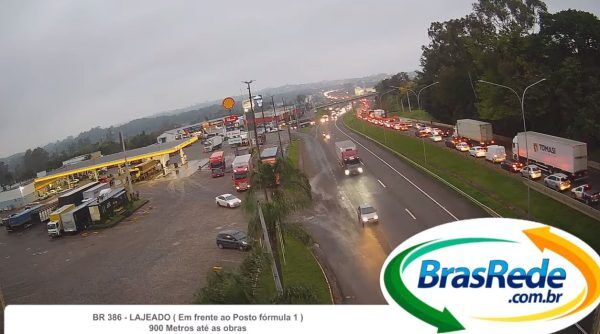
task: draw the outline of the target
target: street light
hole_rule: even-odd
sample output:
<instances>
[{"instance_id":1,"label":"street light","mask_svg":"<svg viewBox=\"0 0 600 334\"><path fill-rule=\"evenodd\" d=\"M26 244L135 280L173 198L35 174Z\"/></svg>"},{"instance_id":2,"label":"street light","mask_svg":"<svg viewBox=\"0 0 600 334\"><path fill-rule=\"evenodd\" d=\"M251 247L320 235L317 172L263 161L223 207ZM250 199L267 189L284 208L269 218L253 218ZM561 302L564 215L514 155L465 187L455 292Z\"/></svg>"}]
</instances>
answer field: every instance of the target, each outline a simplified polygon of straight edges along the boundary
<instances>
[{"instance_id":1,"label":"street light","mask_svg":"<svg viewBox=\"0 0 600 334\"><path fill-rule=\"evenodd\" d=\"M440 83L436 81L431 84L428 85L420 89L417 95L418 107L420 109L421 109L420 100L420 96L421 92L427 88L428 88L437 84L439 84Z\"/></svg>"},{"instance_id":2,"label":"street light","mask_svg":"<svg viewBox=\"0 0 600 334\"><path fill-rule=\"evenodd\" d=\"M20 192L21 196L21 205L23 205L24 198L23 193L24 188L23 186L19 186L19 188L18 188Z\"/></svg>"},{"instance_id":3,"label":"street light","mask_svg":"<svg viewBox=\"0 0 600 334\"><path fill-rule=\"evenodd\" d=\"M487 81L483 80L477 80L479 82L500 87L507 89L513 92L519 101L521 105L522 118L523 122L523 126L525 138L526 165L527 167L529 164L528 146L527 137L527 131L525 118L524 103L525 95L528 89L546 80L546 78L543 78L526 87L523 91L521 96L512 88L507 86ZM528 179L527 186L527 212L529 218L531 214L530 211L530 185ZM518 151L517 154L518 157Z\"/></svg>"}]
</instances>

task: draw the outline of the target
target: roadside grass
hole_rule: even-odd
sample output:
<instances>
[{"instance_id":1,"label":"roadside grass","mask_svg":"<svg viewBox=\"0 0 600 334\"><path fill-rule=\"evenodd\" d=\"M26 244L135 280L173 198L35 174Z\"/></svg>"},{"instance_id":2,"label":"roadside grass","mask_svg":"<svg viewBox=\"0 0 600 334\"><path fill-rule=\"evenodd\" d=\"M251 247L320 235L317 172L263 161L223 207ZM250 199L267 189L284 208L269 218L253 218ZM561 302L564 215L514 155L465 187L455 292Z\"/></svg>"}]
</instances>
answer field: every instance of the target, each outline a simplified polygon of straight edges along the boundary
<instances>
[{"instance_id":1,"label":"roadside grass","mask_svg":"<svg viewBox=\"0 0 600 334\"><path fill-rule=\"evenodd\" d=\"M285 263L282 258L283 286L302 285L309 287L316 295L318 304L332 304L327 281L320 267L308 246L303 243L294 236L289 235L285 235Z\"/></svg>"},{"instance_id":2,"label":"roadside grass","mask_svg":"<svg viewBox=\"0 0 600 334\"><path fill-rule=\"evenodd\" d=\"M295 168L299 168L299 140L297 139L291 139L291 140L288 146L288 157L291 163Z\"/></svg>"},{"instance_id":3,"label":"roadside grass","mask_svg":"<svg viewBox=\"0 0 600 334\"><path fill-rule=\"evenodd\" d=\"M461 155L447 148L436 145L426 139L424 141L427 160L425 164L423 153L423 143L421 139L390 130L361 121L352 115L345 115L343 121L345 125L374 139L412 160L418 164L425 167L445 180L494 210L503 217L512 218L527 219L527 186L520 180L510 176L503 170L492 169L489 165L477 162L465 155ZM600 222L532 189L531 194L531 220L536 221L560 228L582 239L597 251L600 251L600 233L595 233L598 229Z\"/></svg>"},{"instance_id":4,"label":"roadside grass","mask_svg":"<svg viewBox=\"0 0 600 334\"><path fill-rule=\"evenodd\" d=\"M329 111L325 108L318 108L315 113L314 120L317 121L323 116L325 115L329 115Z\"/></svg>"},{"instance_id":5,"label":"roadside grass","mask_svg":"<svg viewBox=\"0 0 600 334\"><path fill-rule=\"evenodd\" d=\"M332 304L332 302L327 282L320 267L310 249L297 238L289 234L285 234L285 264L281 255L283 287L303 285L307 287L314 292L317 298L317 304ZM256 302L259 304L268 304L275 298L276 294L272 273L270 265L265 265L258 280L258 286L256 290Z\"/></svg>"},{"instance_id":6,"label":"roadside grass","mask_svg":"<svg viewBox=\"0 0 600 334\"><path fill-rule=\"evenodd\" d=\"M307 134L311 132L312 126L307 126L309 127L305 127L301 128L298 130L299 132Z\"/></svg>"},{"instance_id":7,"label":"roadside grass","mask_svg":"<svg viewBox=\"0 0 600 334\"><path fill-rule=\"evenodd\" d=\"M409 118L417 120L427 121L431 121L436 122L437 120L432 116L424 110L420 109L414 109L411 111L394 111L389 113L389 116L397 116L405 118Z\"/></svg>"}]
</instances>

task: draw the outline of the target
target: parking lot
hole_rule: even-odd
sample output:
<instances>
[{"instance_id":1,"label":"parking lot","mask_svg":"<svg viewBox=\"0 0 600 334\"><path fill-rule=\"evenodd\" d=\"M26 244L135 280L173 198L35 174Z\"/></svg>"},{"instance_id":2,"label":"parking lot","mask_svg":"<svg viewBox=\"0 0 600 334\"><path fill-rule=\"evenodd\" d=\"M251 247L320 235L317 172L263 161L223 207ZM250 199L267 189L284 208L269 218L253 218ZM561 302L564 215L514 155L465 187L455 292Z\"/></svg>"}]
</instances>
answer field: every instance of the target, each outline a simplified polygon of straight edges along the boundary
<instances>
[{"instance_id":1,"label":"parking lot","mask_svg":"<svg viewBox=\"0 0 600 334\"><path fill-rule=\"evenodd\" d=\"M230 209L220 208L215 205L214 197L223 193L234 193L230 176L212 179L208 171L198 170L198 166L207 159L208 153L202 153L202 146L198 143L184 150L190 160L187 166L181 168L178 174L134 185L136 191L150 202L113 228L63 237L52 241L48 236L44 225L35 225L25 230L11 233L0 231L0 282L7 304L80 304L190 303L197 289L204 284L206 274L215 266L235 269L245 254L234 250L219 250L215 244L215 235L219 230L232 228L246 230L246 220L242 208Z\"/></svg>"}]
</instances>

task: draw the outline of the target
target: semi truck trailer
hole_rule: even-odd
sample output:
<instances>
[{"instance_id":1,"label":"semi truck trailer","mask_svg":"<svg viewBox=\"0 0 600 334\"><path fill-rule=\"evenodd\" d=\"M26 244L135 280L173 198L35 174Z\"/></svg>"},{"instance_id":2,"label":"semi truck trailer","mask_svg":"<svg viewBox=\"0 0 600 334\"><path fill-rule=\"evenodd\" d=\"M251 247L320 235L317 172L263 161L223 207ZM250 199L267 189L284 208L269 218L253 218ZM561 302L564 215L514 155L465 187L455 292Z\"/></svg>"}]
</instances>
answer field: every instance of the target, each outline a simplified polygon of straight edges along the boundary
<instances>
[{"instance_id":1,"label":"semi truck trailer","mask_svg":"<svg viewBox=\"0 0 600 334\"><path fill-rule=\"evenodd\" d=\"M211 152L221 147L223 141L223 137L219 135L217 135L206 139L204 146L205 153L206 152Z\"/></svg>"},{"instance_id":2,"label":"semi truck trailer","mask_svg":"<svg viewBox=\"0 0 600 334\"><path fill-rule=\"evenodd\" d=\"M561 172L567 175L570 179L575 180L584 179L587 175L587 147L586 143L573 140L535 132L530 131L518 133L513 139L512 148L513 159L524 162L528 159L530 164L534 164L540 167L545 173L550 174L557 172Z\"/></svg>"},{"instance_id":3,"label":"semi truck trailer","mask_svg":"<svg viewBox=\"0 0 600 334\"><path fill-rule=\"evenodd\" d=\"M361 164L356 144L349 140L337 142L335 144L336 150L336 154L339 163L343 170L345 175L355 175L363 173L363 168Z\"/></svg>"},{"instance_id":4,"label":"semi truck trailer","mask_svg":"<svg viewBox=\"0 0 600 334\"><path fill-rule=\"evenodd\" d=\"M232 176L235 189L238 191L243 191L251 188L250 181L252 169L252 161L251 154L246 154L244 155L236 156L233 161L232 166L233 176Z\"/></svg>"},{"instance_id":5,"label":"semi truck trailer","mask_svg":"<svg viewBox=\"0 0 600 334\"><path fill-rule=\"evenodd\" d=\"M474 145L489 145L494 144L492 124L485 122L469 119L462 119L458 120L457 119L455 135L457 136L467 138Z\"/></svg>"},{"instance_id":6,"label":"semi truck trailer","mask_svg":"<svg viewBox=\"0 0 600 334\"><path fill-rule=\"evenodd\" d=\"M84 197L83 194L85 191L90 189L94 187L100 183L96 182L93 182L88 184L72 189L60 195L58 199L58 207L61 207L65 205L70 204L78 205L82 202Z\"/></svg>"}]
</instances>

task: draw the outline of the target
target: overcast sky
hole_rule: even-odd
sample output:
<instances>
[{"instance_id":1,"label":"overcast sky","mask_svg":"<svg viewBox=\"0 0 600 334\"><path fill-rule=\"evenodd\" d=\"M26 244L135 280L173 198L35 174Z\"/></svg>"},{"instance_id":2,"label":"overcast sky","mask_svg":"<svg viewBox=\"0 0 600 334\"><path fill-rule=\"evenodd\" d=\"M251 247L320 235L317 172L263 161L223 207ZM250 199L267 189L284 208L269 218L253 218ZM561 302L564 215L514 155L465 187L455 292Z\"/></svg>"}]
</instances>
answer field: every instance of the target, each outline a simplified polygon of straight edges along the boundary
<instances>
[{"instance_id":1,"label":"overcast sky","mask_svg":"<svg viewBox=\"0 0 600 334\"><path fill-rule=\"evenodd\" d=\"M427 43L427 29L431 22L461 17L470 11L472 0L399 0L239 1L106 1L57 0L43 1L0 0L0 132L0 157L79 133L92 127L113 125L136 118L240 93L240 80L255 79L255 89L282 85L413 70L418 68L421 46ZM546 1L551 12L570 7L589 11L599 15L600 2L596 0Z\"/></svg>"}]
</instances>

